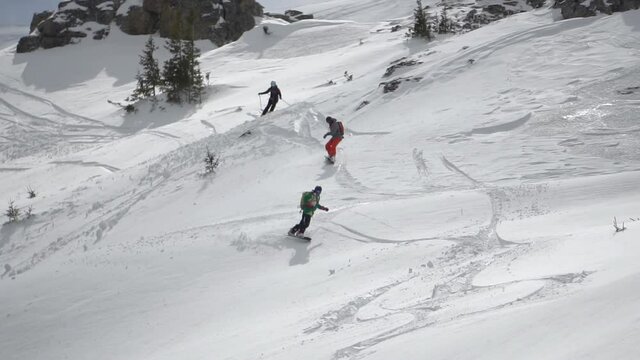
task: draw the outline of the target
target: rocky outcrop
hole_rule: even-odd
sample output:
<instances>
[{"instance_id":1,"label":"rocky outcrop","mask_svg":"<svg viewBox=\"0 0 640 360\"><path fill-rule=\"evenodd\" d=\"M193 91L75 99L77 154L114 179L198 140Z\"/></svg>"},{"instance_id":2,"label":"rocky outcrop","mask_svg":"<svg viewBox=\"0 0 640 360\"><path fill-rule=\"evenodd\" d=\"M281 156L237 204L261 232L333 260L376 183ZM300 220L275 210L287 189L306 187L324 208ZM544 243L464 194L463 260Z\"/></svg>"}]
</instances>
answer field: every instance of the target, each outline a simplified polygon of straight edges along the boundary
<instances>
[{"instance_id":1,"label":"rocky outcrop","mask_svg":"<svg viewBox=\"0 0 640 360\"><path fill-rule=\"evenodd\" d=\"M41 22L47 19L53 15L53 11L44 11L40 13L35 13L32 18L32 20L30 26L30 33L34 31Z\"/></svg>"},{"instance_id":2,"label":"rocky outcrop","mask_svg":"<svg viewBox=\"0 0 640 360\"><path fill-rule=\"evenodd\" d=\"M17 52L26 52L41 48L48 48L62 46L75 42L90 35L95 39L101 39L108 36L111 24L115 23L123 32L133 35L153 34L159 32L162 37L176 36L180 38L208 39L219 45L236 40L246 31L255 26L254 16L262 16L262 6L254 0L69 0L60 2L57 11L35 14L32 20L31 35L20 39Z\"/></svg>"},{"instance_id":3,"label":"rocky outcrop","mask_svg":"<svg viewBox=\"0 0 640 360\"><path fill-rule=\"evenodd\" d=\"M220 46L226 43L237 40L245 31L252 29L255 25L254 17L263 15L262 6L254 0L144 0L142 7L132 6L127 10L120 12L124 15L118 15L116 22L125 33L132 34L151 34L159 31L162 37L169 37L176 33L178 37L192 36L196 39L208 39ZM192 29L192 33L187 35L187 28Z\"/></svg>"},{"instance_id":4,"label":"rocky outcrop","mask_svg":"<svg viewBox=\"0 0 640 360\"><path fill-rule=\"evenodd\" d=\"M34 51L40 47L40 38L41 37L29 35L31 36L22 37L19 41L16 50L18 53L22 53Z\"/></svg>"},{"instance_id":5,"label":"rocky outcrop","mask_svg":"<svg viewBox=\"0 0 640 360\"><path fill-rule=\"evenodd\" d=\"M116 22L124 32L132 35L151 34L159 31L162 37L168 37L176 33L186 33L187 28L192 28L192 36L196 39L208 39L220 46L231 41L235 41L246 31L255 26L254 16L262 16L262 6L254 0L183 0L179 1L157 0L144 0L141 6L132 6L119 12Z\"/></svg>"},{"instance_id":6,"label":"rocky outcrop","mask_svg":"<svg viewBox=\"0 0 640 360\"><path fill-rule=\"evenodd\" d=\"M265 13L264 15L271 17L280 19L286 21L290 23L296 22L301 20L312 19L315 17L311 14L305 14L300 11L296 10L285 10L284 14L272 13Z\"/></svg>"},{"instance_id":7,"label":"rocky outcrop","mask_svg":"<svg viewBox=\"0 0 640 360\"><path fill-rule=\"evenodd\" d=\"M466 30L471 30L476 29L491 22L499 20L508 16L527 11L533 8L540 7L544 4L545 0L508 0L498 1L491 0L487 1L476 1L476 5L473 5L471 9L462 20L461 27Z\"/></svg>"},{"instance_id":8,"label":"rocky outcrop","mask_svg":"<svg viewBox=\"0 0 640 360\"><path fill-rule=\"evenodd\" d=\"M60 2L57 11L53 12L46 11L41 13L34 14L31 25L31 35L21 38L17 47L17 52L29 52L41 47L45 49L62 46L78 41L93 32L93 38L102 38L107 31L105 30L115 17L115 11L120 4L121 0L70 0Z\"/></svg>"},{"instance_id":9,"label":"rocky outcrop","mask_svg":"<svg viewBox=\"0 0 640 360\"><path fill-rule=\"evenodd\" d=\"M552 7L561 9L562 15L564 19L579 17L584 17L593 16L599 13L611 14L615 12L625 11L640 8L640 0L569 0L557 0Z\"/></svg>"}]
</instances>

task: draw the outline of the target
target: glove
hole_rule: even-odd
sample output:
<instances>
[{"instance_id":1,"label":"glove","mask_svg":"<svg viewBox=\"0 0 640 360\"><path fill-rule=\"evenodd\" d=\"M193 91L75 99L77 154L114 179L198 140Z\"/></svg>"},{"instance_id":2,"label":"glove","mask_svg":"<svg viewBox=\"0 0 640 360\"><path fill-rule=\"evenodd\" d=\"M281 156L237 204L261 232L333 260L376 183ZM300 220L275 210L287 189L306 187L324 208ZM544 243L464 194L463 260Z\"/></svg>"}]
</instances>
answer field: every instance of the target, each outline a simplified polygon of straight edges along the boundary
<instances>
[{"instance_id":1,"label":"glove","mask_svg":"<svg viewBox=\"0 0 640 360\"><path fill-rule=\"evenodd\" d=\"M327 212L329 211L329 208L325 207L324 207L321 209Z\"/></svg>"}]
</instances>

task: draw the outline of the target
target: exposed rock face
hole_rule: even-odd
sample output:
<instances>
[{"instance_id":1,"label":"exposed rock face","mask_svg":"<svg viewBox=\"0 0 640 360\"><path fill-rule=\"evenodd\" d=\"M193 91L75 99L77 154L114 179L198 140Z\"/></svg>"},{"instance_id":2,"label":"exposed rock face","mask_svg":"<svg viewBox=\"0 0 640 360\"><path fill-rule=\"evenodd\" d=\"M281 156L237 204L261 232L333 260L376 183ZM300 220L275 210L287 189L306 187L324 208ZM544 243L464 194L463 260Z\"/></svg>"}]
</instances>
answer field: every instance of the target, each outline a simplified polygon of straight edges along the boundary
<instances>
[{"instance_id":1,"label":"exposed rock face","mask_svg":"<svg viewBox=\"0 0 640 360\"><path fill-rule=\"evenodd\" d=\"M119 15L116 20L121 29L126 33L133 34L151 34L159 31L161 36L169 38L176 29L176 24L179 20L183 33L189 28L193 28L193 35L195 39L208 39L219 45L237 40L244 32L255 26L254 16L262 16L262 6L253 0L143 0L143 7L131 6L127 11L123 11L124 15Z\"/></svg>"},{"instance_id":2,"label":"exposed rock face","mask_svg":"<svg viewBox=\"0 0 640 360\"><path fill-rule=\"evenodd\" d=\"M30 36L23 37L19 40L16 51L19 53L21 53L33 51L39 48L40 46L40 37L36 36Z\"/></svg>"},{"instance_id":3,"label":"exposed rock face","mask_svg":"<svg viewBox=\"0 0 640 360\"><path fill-rule=\"evenodd\" d=\"M620 12L640 8L640 0L569 0L556 0L553 7L561 9L562 16L566 19L570 18L594 16L598 13L612 14L614 12Z\"/></svg>"},{"instance_id":4,"label":"exposed rock face","mask_svg":"<svg viewBox=\"0 0 640 360\"><path fill-rule=\"evenodd\" d=\"M478 1L466 15L462 21L462 28L468 30L476 29L491 22L499 20L517 13L524 12L543 5L546 0L504 0L502 1L487 1L487 5L482 5L483 1Z\"/></svg>"},{"instance_id":5,"label":"exposed rock face","mask_svg":"<svg viewBox=\"0 0 640 360\"><path fill-rule=\"evenodd\" d=\"M266 17L267 16L284 20L290 23L296 22L301 20L312 19L315 17L311 14L305 14L300 11L296 10L285 10L284 14L272 13L265 13Z\"/></svg>"},{"instance_id":6,"label":"exposed rock face","mask_svg":"<svg viewBox=\"0 0 640 360\"><path fill-rule=\"evenodd\" d=\"M54 13L51 11L42 11L44 12L34 14L30 25L30 32L33 32L41 22L45 20L50 17Z\"/></svg>"},{"instance_id":7,"label":"exposed rock face","mask_svg":"<svg viewBox=\"0 0 640 360\"><path fill-rule=\"evenodd\" d=\"M183 39L191 35L185 30L192 27L194 39L208 39L219 45L236 40L246 31L255 26L254 16L262 16L262 6L254 0L81 0L67 0L59 3L57 11L34 14L31 25L32 34L20 40L17 51L22 52L32 51L38 48L49 48L67 45L90 35L95 39L101 39L108 36L111 24L115 22L123 32L133 35L153 34L159 31L161 36L168 37L174 33L178 22L183 30L175 35Z\"/></svg>"},{"instance_id":8,"label":"exposed rock face","mask_svg":"<svg viewBox=\"0 0 640 360\"><path fill-rule=\"evenodd\" d=\"M105 30L114 18L116 10L122 0L74 0L60 2L57 11L34 14L31 25L31 31L35 33L20 40L17 49L18 53L32 51L40 47L45 49L67 45L87 36L94 30L94 38L102 38L107 31ZM92 23L92 26L87 23Z\"/></svg>"}]
</instances>

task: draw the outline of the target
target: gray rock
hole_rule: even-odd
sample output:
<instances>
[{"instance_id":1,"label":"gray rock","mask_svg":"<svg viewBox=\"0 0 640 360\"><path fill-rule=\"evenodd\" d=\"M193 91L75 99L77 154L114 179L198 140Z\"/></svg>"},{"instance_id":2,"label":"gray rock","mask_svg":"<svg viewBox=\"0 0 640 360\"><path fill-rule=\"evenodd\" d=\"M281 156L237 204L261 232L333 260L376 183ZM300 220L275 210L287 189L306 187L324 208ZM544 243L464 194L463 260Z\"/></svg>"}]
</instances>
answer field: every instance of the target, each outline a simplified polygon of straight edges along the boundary
<instances>
[{"instance_id":1,"label":"gray rock","mask_svg":"<svg viewBox=\"0 0 640 360\"><path fill-rule=\"evenodd\" d=\"M30 25L30 32L33 32L41 22L45 20L50 17L53 13L52 11L42 11L44 12L36 13L34 14Z\"/></svg>"},{"instance_id":2,"label":"gray rock","mask_svg":"<svg viewBox=\"0 0 640 360\"><path fill-rule=\"evenodd\" d=\"M314 16L311 14L305 14L300 11L296 10L285 10L284 14L274 13L265 13L264 15L280 19L286 21L290 23L296 22L301 20L314 19Z\"/></svg>"},{"instance_id":3,"label":"gray rock","mask_svg":"<svg viewBox=\"0 0 640 360\"><path fill-rule=\"evenodd\" d=\"M27 37L22 37L19 41L16 49L17 53L22 53L34 51L40 47L40 37L38 36L25 36Z\"/></svg>"},{"instance_id":4,"label":"gray rock","mask_svg":"<svg viewBox=\"0 0 640 360\"><path fill-rule=\"evenodd\" d=\"M402 58L397 60L391 63L391 66L388 67L383 75L383 77L388 77L392 75L397 69L404 67L409 67L414 66L420 64L422 64L422 62L415 60L404 60L407 58L405 57Z\"/></svg>"},{"instance_id":5,"label":"gray rock","mask_svg":"<svg viewBox=\"0 0 640 360\"><path fill-rule=\"evenodd\" d=\"M422 80L422 77L415 77L405 78L401 77L386 82L382 82L378 85L383 87L383 93L386 93L393 92L399 88L399 87L402 82L418 82Z\"/></svg>"},{"instance_id":6,"label":"gray rock","mask_svg":"<svg viewBox=\"0 0 640 360\"><path fill-rule=\"evenodd\" d=\"M556 0L553 7L561 9L562 16L566 19L570 18L594 16L598 13L612 14L614 12L620 12L640 8L640 0L607 0L606 2L602 0L595 0L591 1L583 0Z\"/></svg>"},{"instance_id":7,"label":"gray rock","mask_svg":"<svg viewBox=\"0 0 640 360\"><path fill-rule=\"evenodd\" d=\"M95 32L94 33L93 39L96 40L101 40L105 38L109 35L110 29L108 28L104 28L99 30L98 30Z\"/></svg>"},{"instance_id":8,"label":"gray rock","mask_svg":"<svg viewBox=\"0 0 640 360\"><path fill-rule=\"evenodd\" d=\"M208 39L219 45L237 40L245 31L249 30L255 26L254 16L262 16L262 6L253 0L186 0L165 2L158 0L145 0L142 7L131 7L126 15L117 17L116 22L123 32L130 34L151 34L159 31L162 37L170 37L173 31L178 18L183 28L187 28L192 19L193 38L198 39Z\"/></svg>"},{"instance_id":9,"label":"gray rock","mask_svg":"<svg viewBox=\"0 0 640 360\"><path fill-rule=\"evenodd\" d=\"M193 19L192 24L193 33L182 32L176 36L184 39L192 35L196 39L208 39L220 45L236 40L246 31L252 29L255 25L254 17L263 15L263 7L254 0L144 0L141 6L132 6L120 16L115 16L125 0L66 0L59 3L57 13L45 12L33 15L31 30L38 29L38 40L31 38L24 39L19 47L19 52L33 51L38 46L48 48L67 45L87 36L85 32L73 30L88 22L95 22L108 26L114 22L127 34L135 35L152 34L158 32L164 37L172 35L174 24L178 18L184 30L188 27L189 19ZM109 34L108 30L102 29L93 33L93 39L102 39Z\"/></svg>"},{"instance_id":10,"label":"gray rock","mask_svg":"<svg viewBox=\"0 0 640 360\"><path fill-rule=\"evenodd\" d=\"M493 4L489 5L484 8L483 9L489 13L495 15L502 15L506 13L507 12L506 8L502 5L496 4Z\"/></svg>"},{"instance_id":11,"label":"gray rock","mask_svg":"<svg viewBox=\"0 0 640 360\"><path fill-rule=\"evenodd\" d=\"M540 8L546 3L546 0L526 0L527 5L528 4L535 9Z\"/></svg>"},{"instance_id":12,"label":"gray rock","mask_svg":"<svg viewBox=\"0 0 640 360\"><path fill-rule=\"evenodd\" d=\"M280 19L286 21L290 23L295 22L295 20L288 16L283 14L273 13L265 13L264 15L275 18Z\"/></svg>"},{"instance_id":13,"label":"gray rock","mask_svg":"<svg viewBox=\"0 0 640 360\"><path fill-rule=\"evenodd\" d=\"M296 10L286 10L284 13L284 15L291 17L296 17L303 14L303 12Z\"/></svg>"},{"instance_id":14,"label":"gray rock","mask_svg":"<svg viewBox=\"0 0 640 360\"><path fill-rule=\"evenodd\" d=\"M303 20L314 19L314 16L311 14L303 14L293 17L298 21Z\"/></svg>"},{"instance_id":15,"label":"gray rock","mask_svg":"<svg viewBox=\"0 0 640 360\"><path fill-rule=\"evenodd\" d=\"M155 14L144 10L144 7L132 6L129 9L126 15L116 17L116 23L123 32L132 35L154 34L158 28L159 17Z\"/></svg>"},{"instance_id":16,"label":"gray rock","mask_svg":"<svg viewBox=\"0 0 640 360\"><path fill-rule=\"evenodd\" d=\"M159 15L162 11L162 5L163 1L161 0L144 0L143 3L143 8L144 10L153 14Z\"/></svg>"}]
</instances>

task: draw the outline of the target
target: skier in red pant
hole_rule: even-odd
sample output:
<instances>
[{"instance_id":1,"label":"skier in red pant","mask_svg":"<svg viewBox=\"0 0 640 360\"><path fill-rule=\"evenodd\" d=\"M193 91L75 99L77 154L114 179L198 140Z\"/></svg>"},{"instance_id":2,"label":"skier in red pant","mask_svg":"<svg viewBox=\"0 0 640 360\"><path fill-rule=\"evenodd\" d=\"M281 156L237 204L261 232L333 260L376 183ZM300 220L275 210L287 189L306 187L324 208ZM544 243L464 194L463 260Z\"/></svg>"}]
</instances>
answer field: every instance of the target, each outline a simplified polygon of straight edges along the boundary
<instances>
[{"instance_id":1,"label":"skier in red pant","mask_svg":"<svg viewBox=\"0 0 640 360\"><path fill-rule=\"evenodd\" d=\"M342 122L338 121L334 118L327 116L326 121L329 125L330 131L326 133L323 137L332 136L325 146L328 154L327 158L331 163L335 162L336 150L337 145L341 142L344 137L344 127Z\"/></svg>"}]
</instances>

